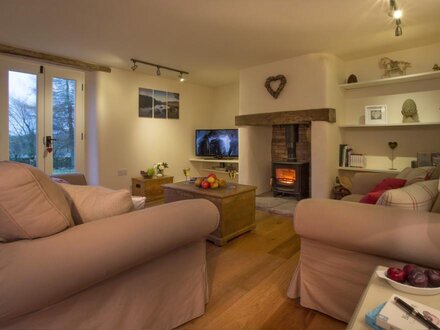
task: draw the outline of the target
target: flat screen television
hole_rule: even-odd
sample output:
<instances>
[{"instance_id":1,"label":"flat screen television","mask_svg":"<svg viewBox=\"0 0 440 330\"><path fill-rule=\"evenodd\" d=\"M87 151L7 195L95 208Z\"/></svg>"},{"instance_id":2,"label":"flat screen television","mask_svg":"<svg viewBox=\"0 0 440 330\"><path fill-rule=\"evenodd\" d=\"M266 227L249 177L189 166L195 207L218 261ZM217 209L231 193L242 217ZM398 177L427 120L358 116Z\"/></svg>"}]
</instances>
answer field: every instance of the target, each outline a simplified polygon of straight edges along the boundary
<instances>
[{"instance_id":1,"label":"flat screen television","mask_svg":"<svg viewBox=\"0 0 440 330\"><path fill-rule=\"evenodd\" d=\"M197 129L195 132L195 150L196 156L201 157L228 158L236 158L239 156L238 149L238 129Z\"/></svg>"}]
</instances>

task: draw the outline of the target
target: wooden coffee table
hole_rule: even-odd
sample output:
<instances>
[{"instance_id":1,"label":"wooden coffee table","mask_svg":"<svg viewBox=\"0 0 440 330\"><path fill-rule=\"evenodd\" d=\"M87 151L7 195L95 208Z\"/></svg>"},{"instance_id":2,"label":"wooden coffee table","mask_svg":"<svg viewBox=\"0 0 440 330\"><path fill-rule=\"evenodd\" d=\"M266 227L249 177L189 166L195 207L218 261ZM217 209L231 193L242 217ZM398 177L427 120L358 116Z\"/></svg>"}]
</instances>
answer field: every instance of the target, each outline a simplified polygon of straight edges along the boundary
<instances>
[{"instance_id":1,"label":"wooden coffee table","mask_svg":"<svg viewBox=\"0 0 440 330\"><path fill-rule=\"evenodd\" d=\"M224 245L230 240L238 236L255 228L255 212L256 202L255 195L256 187L253 186L229 183L224 187L216 189L204 189L197 187L192 183L178 182L179 183L163 184L165 203L188 199L194 199L201 198L209 200L217 206L220 214L220 222L218 228L208 236L208 239L218 246Z\"/></svg>"}]
</instances>

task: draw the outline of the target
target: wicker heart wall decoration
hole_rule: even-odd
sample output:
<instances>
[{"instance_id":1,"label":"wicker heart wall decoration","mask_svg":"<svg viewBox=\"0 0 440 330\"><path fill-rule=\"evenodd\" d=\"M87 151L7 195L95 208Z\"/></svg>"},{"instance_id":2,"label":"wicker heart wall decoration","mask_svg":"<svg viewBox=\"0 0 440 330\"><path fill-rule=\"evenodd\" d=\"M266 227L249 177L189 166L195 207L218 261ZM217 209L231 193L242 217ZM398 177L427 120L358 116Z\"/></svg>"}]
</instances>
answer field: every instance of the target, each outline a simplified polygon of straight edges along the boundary
<instances>
[{"instance_id":1,"label":"wicker heart wall decoration","mask_svg":"<svg viewBox=\"0 0 440 330\"><path fill-rule=\"evenodd\" d=\"M283 89L286 84L287 81L285 76L283 75L279 75L275 76L272 76L267 78L265 84L265 86L269 93L270 93L276 100ZM274 82L279 82L278 86L276 90L273 89L271 85Z\"/></svg>"}]
</instances>

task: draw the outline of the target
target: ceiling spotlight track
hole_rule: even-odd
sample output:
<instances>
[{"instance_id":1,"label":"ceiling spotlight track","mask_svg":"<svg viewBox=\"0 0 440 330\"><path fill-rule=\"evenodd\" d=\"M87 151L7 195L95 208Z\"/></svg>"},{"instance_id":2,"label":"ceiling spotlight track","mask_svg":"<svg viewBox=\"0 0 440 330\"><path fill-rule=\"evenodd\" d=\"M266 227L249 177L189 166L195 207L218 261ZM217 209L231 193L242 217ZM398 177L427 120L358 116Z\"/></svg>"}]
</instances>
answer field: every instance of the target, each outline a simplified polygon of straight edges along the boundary
<instances>
[{"instance_id":1,"label":"ceiling spotlight track","mask_svg":"<svg viewBox=\"0 0 440 330\"><path fill-rule=\"evenodd\" d=\"M134 72L138 67L137 63L138 63L151 66L156 67L156 75L159 76L161 75L161 69L163 69L179 73L179 79L182 83L185 79L184 74L188 75L190 73L189 72L161 65L140 60L131 58L133 59L129 59L134 63L131 67L131 68Z\"/></svg>"}]
</instances>

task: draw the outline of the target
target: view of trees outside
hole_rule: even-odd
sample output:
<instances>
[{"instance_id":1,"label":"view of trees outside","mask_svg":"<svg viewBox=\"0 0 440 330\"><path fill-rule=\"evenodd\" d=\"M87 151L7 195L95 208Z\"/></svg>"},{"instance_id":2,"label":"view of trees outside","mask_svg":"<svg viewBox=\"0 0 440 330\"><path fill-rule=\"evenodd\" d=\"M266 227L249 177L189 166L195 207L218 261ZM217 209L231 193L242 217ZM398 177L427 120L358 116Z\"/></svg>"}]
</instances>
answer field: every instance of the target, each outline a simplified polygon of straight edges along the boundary
<instances>
[{"instance_id":1,"label":"view of trees outside","mask_svg":"<svg viewBox=\"0 0 440 330\"><path fill-rule=\"evenodd\" d=\"M25 163L35 166L37 165L36 143L37 125L37 75L11 71L9 73L9 158L13 161Z\"/></svg>"},{"instance_id":2,"label":"view of trees outside","mask_svg":"<svg viewBox=\"0 0 440 330\"><path fill-rule=\"evenodd\" d=\"M36 147L37 125L37 75L10 71L9 74L9 154L10 160L29 164L35 166L37 165L37 151ZM52 138L56 140L53 143L53 173L63 173L75 171L75 102L76 88L75 81L59 78L54 78L52 83L53 113L53 127Z\"/></svg>"},{"instance_id":3,"label":"view of trees outside","mask_svg":"<svg viewBox=\"0 0 440 330\"><path fill-rule=\"evenodd\" d=\"M55 140L53 143L53 173L58 173L75 172L75 100L76 90L75 81L59 78L54 78L52 85L53 91L52 95L53 99L53 137Z\"/></svg>"}]
</instances>

